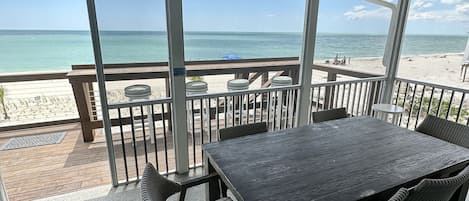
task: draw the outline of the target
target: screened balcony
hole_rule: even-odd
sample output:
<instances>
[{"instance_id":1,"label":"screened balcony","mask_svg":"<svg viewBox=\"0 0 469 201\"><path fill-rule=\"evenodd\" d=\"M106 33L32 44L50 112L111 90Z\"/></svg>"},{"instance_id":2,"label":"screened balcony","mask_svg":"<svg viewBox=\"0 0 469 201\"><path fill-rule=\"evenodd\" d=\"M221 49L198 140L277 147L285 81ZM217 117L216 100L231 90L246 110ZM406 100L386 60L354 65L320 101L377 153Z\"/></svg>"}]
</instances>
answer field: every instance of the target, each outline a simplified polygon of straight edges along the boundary
<instances>
[{"instance_id":1,"label":"screened balcony","mask_svg":"<svg viewBox=\"0 0 469 201\"><path fill-rule=\"evenodd\" d=\"M53 85L48 93L56 93L58 97L72 99L75 103L72 112L42 121L41 117L17 117L31 120L26 124L14 124L3 127L0 143L4 143L14 136L28 135L35 132L67 132L62 144L4 151L0 156L2 174L10 200L29 200L49 197L104 185L116 187L110 192L117 193L129 186L134 187L139 182L146 164L151 161L161 174L174 178L187 173L191 176L203 174L202 169L207 166L204 162L202 145L219 141L219 129L259 122L266 122L270 133L314 124L312 113L337 108L345 108L349 117L369 116L376 117L373 105L380 103L394 104L405 109L398 117L396 126L414 130L428 114L465 125L469 125L468 89L397 77L397 69L400 59L400 52L409 1L405 0L399 1L395 16L395 23L391 23L389 43L384 60L386 65L380 72L365 72L337 65L314 62L314 51L318 2L310 1L307 5L301 55L296 57L225 60L186 61L184 57L181 5L174 1L168 1L168 25L170 58L168 62L118 63L102 62L100 37L107 36L98 30L99 21L96 17L94 1L89 0L91 28L96 59L96 64L82 65L72 65L72 71L52 74L32 74L0 77L0 83L30 82L59 80L58 85L66 84L69 89L64 92L54 90ZM216 92L192 95L186 93L186 79L200 76L222 76L247 79L251 87L247 90ZM110 90L111 83L123 81L127 84L156 80L165 90L160 96L130 102L122 87L117 90ZM273 78L286 75L292 79L291 85L280 87L272 86ZM120 98L111 100L109 94L118 94ZM54 108L56 103L50 103L49 107Z\"/></svg>"}]
</instances>

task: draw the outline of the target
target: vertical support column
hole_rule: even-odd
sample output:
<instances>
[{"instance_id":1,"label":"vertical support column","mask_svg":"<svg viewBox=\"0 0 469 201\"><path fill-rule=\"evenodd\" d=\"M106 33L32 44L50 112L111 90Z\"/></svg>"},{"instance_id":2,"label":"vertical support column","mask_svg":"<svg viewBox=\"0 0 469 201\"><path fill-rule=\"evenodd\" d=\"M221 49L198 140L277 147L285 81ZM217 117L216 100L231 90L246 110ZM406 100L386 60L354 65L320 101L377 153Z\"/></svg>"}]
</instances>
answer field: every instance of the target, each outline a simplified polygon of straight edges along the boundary
<instances>
[{"instance_id":1,"label":"vertical support column","mask_svg":"<svg viewBox=\"0 0 469 201\"><path fill-rule=\"evenodd\" d=\"M303 39L303 43L302 52L300 56L300 96L298 104L298 119L297 125L299 126L308 125L310 98L312 76L312 67L314 59L314 54L317 28L317 24L319 4L319 0L307 0L306 3L305 19L304 26Z\"/></svg>"},{"instance_id":2,"label":"vertical support column","mask_svg":"<svg viewBox=\"0 0 469 201\"><path fill-rule=\"evenodd\" d=\"M173 135L175 149L176 167L176 173L188 173L189 160L187 130L186 117L186 97L185 80L186 72L184 60L184 47L183 24L183 17L182 0L166 0L167 31L168 33L169 57L169 67L170 71L169 76L171 83L171 87L170 92L173 106L172 111Z\"/></svg>"},{"instance_id":3,"label":"vertical support column","mask_svg":"<svg viewBox=\"0 0 469 201\"><path fill-rule=\"evenodd\" d=\"M409 8L410 0L399 0L396 11L394 11L398 13L395 15L393 15L391 26L394 26L393 31L393 37L391 45L387 47L392 49L390 51L391 51L387 68L386 69L386 79L384 89L384 93L381 102L386 103L391 103L394 89L394 83L396 78L399 65L401 50L403 39L405 34L405 30Z\"/></svg>"},{"instance_id":4,"label":"vertical support column","mask_svg":"<svg viewBox=\"0 0 469 201\"><path fill-rule=\"evenodd\" d=\"M96 14L95 4L94 0L87 0L88 11L90 27L93 45L94 55L97 73L97 79L99 88L101 104L103 119L103 125L106 138L106 142L108 158L110 167L112 182L113 186L117 186L118 184L117 170L116 167L114 149L112 136L111 129L111 125L108 108L107 94L106 92L104 67L102 59L100 42L98 26Z\"/></svg>"}]
</instances>

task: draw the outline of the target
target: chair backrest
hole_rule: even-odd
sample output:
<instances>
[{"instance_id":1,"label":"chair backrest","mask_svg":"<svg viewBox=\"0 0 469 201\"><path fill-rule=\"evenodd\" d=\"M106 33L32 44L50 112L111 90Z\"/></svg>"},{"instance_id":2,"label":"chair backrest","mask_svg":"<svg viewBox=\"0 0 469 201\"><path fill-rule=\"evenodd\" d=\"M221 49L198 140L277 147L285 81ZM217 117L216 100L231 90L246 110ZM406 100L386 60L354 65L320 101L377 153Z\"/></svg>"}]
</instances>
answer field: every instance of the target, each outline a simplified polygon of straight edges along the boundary
<instances>
[{"instance_id":1,"label":"chair backrest","mask_svg":"<svg viewBox=\"0 0 469 201\"><path fill-rule=\"evenodd\" d=\"M469 148L469 127L461 124L443 119L430 115L428 115L420 125L416 129L417 132L425 133L426 134L464 147Z\"/></svg>"},{"instance_id":2,"label":"chair backrest","mask_svg":"<svg viewBox=\"0 0 469 201\"><path fill-rule=\"evenodd\" d=\"M159 174L151 163L147 163L141 181L141 195L143 201L165 201L167 198L181 190L181 186L174 182L169 180L163 176Z\"/></svg>"},{"instance_id":3,"label":"chair backrest","mask_svg":"<svg viewBox=\"0 0 469 201\"><path fill-rule=\"evenodd\" d=\"M313 112L312 116L313 118L313 122L316 123L338 119L346 118L348 117L347 113L346 108L337 108L335 109L325 110L323 111Z\"/></svg>"},{"instance_id":4,"label":"chair backrest","mask_svg":"<svg viewBox=\"0 0 469 201\"><path fill-rule=\"evenodd\" d=\"M405 201L409 194L409 190L404 188L400 188L398 192L391 197L388 201Z\"/></svg>"},{"instance_id":5,"label":"chair backrest","mask_svg":"<svg viewBox=\"0 0 469 201\"><path fill-rule=\"evenodd\" d=\"M409 194L405 200L406 201L449 201L452 197L455 192L465 183L469 180L469 165L456 176L443 179L424 179L418 184L409 190Z\"/></svg>"},{"instance_id":6,"label":"chair backrest","mask_svg":"<svg viewBox=\"0 0 469 201\"><path fill-rule=\"evenodd\" d=\"M243 125L227 128L221 129L219 130L219 134L220 140L224 140L245 136L250 135L267 132L268 131L267 124L264 122L259 122L261 123L256 123Z\"/></svg>"}]
</instances>

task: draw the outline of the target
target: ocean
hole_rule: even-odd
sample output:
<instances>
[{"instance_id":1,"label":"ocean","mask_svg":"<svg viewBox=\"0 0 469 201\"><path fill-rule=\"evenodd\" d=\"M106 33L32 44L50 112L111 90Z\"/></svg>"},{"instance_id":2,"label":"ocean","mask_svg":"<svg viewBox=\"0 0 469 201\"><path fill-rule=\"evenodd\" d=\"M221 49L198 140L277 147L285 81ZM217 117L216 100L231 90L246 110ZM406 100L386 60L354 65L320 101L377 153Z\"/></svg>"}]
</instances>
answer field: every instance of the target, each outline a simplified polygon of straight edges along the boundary
<instances>
[{"instance_id":1,"label":"ocean","mask_svg":"<svg viewBox=\"0 0 469 201\"><path fill-rule=\"evenodd\" d=\"M72 64L90 64L94 62L91 39L89 31L52 31L0 30L0 73L41 71L70 70ZM222 59L227 55L236 55L243 58L282 57L299 56L301 48L302 33L260 33L228 32L186 32L185 37L185 60L205 60ZM168 55L166 36L165 32L107 31L101 33L102 50L104 63L149 62L167 61ZM348 57L379 57L383 56L386 35L378 35L336 34L319 33L317 37L316 52L316 59L324 59L333 58L337 52ZM447 53L463 53L466 44L467 36L421 35L406 35L402 55L442 54Z\"/></svg>"}]
</instances>

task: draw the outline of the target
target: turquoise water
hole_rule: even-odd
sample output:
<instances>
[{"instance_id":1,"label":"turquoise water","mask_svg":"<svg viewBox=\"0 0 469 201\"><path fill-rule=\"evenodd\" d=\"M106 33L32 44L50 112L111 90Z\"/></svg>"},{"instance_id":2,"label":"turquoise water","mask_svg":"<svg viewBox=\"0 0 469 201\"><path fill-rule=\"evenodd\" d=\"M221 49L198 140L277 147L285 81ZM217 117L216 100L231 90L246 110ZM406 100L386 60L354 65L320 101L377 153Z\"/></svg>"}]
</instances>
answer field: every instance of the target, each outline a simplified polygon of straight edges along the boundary
<instances>
[{"instance_id":1,"label":"turquoise water","mask_svg":"<svg viewBox=\"0 0 469 201\"><path fill-rule=\"evenodd\" d=\"M94 63L90 36L88 31L0 31L0 73L13 72L62 70L69 70L72 64L85 64ZM301 49L301 33L246 33L224 32L187 32L185 36L185 60L198 60L221 59L226 55L234 54L244 58L299 56ZM165 32L135 32L110 31L101 33L103 59L105 63L140 62L146 62L167 61L168 54L166 36ZM352 57L378 57L383 55L386 36L381 35L319 34L317 38L316 53L317 59L333 58L336 52L343 52L344 55ZM405 40L403 51L404 55L436 54L441 53L460 53L464 51L467 36L438 36L408 35Z\"/></svg>"}]
</instances>

